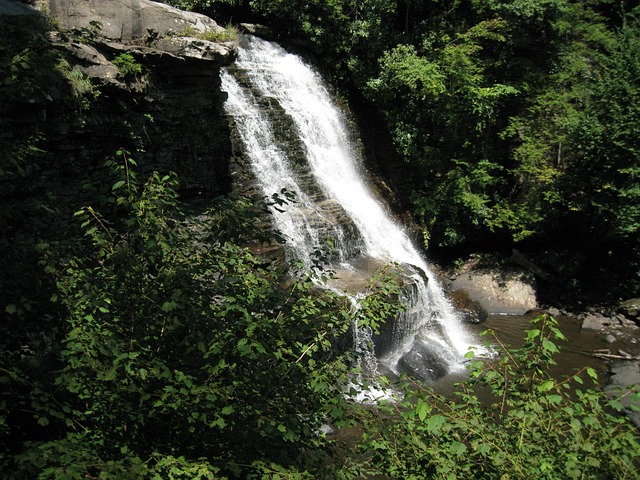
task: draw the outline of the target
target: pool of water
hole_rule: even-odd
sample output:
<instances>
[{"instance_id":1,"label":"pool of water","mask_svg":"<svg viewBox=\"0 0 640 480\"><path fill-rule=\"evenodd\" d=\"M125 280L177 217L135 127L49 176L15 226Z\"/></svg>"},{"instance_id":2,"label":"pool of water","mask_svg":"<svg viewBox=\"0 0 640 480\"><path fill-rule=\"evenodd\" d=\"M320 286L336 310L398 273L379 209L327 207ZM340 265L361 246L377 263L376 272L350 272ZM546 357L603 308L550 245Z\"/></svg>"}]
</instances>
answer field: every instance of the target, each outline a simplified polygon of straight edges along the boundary
<instances>
[{"instance_id":1,"label":"pool of water","mask_svg":"<svg viewBox=\"0 0 640 480\"><path fill-rule=\"evenodd\" d=\"M613 353L622 349L636 355L635 350L640 348L640 343L631 345L627 342L619 341L609 344L605 342L604 337L600 332L582 329L580 320L569 316L562 316L557 318L560 331L567 337L566 341L555 341L561 351L554 357L557 363L551 370L552 375L558 379L574 373L584 367L594 368L598 374L601 385L608 383L610 362L593 356L594 352L608 349ZM482 332L489 329L493 331L499 342L510 348L522 346L526 330L532 328L530 324L537 314L533 313L524 316L504 315L497 315L489 316L485 322L468 326L478 343L499 352L501 349L499 343L491 336L480 336ZM447 395L455 391L455 384L464 380L468 377L468 372L456 372L433 382L432 386L436 392Z\"/></svg>"}]
</instances>

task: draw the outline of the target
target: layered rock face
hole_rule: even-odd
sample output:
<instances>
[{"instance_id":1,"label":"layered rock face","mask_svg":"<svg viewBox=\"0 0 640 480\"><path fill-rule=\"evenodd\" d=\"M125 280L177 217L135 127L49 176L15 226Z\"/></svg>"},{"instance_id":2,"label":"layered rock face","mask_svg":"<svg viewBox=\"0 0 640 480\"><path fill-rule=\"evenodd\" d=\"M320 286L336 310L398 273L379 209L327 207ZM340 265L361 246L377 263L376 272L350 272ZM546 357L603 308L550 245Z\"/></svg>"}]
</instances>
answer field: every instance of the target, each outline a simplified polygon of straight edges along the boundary
<instances>
[{"instance_id":1,"label":"layered rock face","mask_svg":"<svg viewBox=\"0 0 640 480\"><path fill-rule=\"evenodd\" d=\"M52 192L64 203L70 199L63 198L80 194L77 186L83 183L97 188L111 180L103 165L106 157L125 151L138 162L140 178L153 170L178 172L186 200L210 197L230 191L231 185L227 166L231 151L228 124L221 110L225 97L220 90L219 69L234 60L234 44L225 30L208 17L179 10L150 0L51 0L38 2L37 7L51 17L58 27L58 32L49 34L52 44L63 53L63 64L53 65L50 71L65 70L46 92L28 97L11 99L4 108L3 116L9 118L2 135L8 140L24 138L25 132L45 138L43 160L26 181L31 189ZM0 0L0 13L5 21L15 21L8 13L44 15L10 0ZM82 96L88 104L74 103L68 99Z\"/></svg>"}]
</instances>

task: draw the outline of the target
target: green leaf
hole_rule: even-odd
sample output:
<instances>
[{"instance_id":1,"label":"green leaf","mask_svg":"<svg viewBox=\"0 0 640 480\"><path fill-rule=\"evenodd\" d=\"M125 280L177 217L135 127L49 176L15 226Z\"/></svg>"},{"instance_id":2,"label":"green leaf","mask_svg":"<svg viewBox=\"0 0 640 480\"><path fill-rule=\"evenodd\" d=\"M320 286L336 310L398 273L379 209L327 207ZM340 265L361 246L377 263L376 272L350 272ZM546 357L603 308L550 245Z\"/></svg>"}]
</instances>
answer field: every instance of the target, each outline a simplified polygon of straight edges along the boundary
<instances>
[{"instance_id":1,"label":"green leaf","mask_svg":"<svg viewBox=\"0 0 640 480\"><path fill-rule=\"evenodd\" d=\"M443 426L446 422L446 418L442 415L435 415L430 417L426 424L426 428L428 432L435 435L439 434Z\"/></svg>"},{"instance_id":2,"label":"green leaf","mask_svg":"<svg viewBox=\"0 0 640 480\"><path fill-rule=\"evenodd\" d=\"M551 389L554 385L554 381L552 380L548 380L544 382L537 387L539 392L545 392Z\"/></svg>"},{"instance_id":3,"label":"green leaf","mask_svg":"<svg viewBox=\"0 0 640 480\"><path fill-rule=\"evenodd\" d=\"M175 302L171 301L167 301L165 302L164 302L161 308L161 310L168 313L169 312L173 311L177 306L177 305Z\"/></svg>"},{"instance_id":4,"label":"green leaf","mask_svg":"<svg viewBox=\"0 0 640 480\"><path fill-rule=\"evenodd\" d=\"M424 421L427 415L430 411L431 409L429 405L421 398L420 398L417 403L415 411L421 421Z\"/></svg>"},{"instance_id":5,"label":"green leaf","mask_svg":"<svg viewBox=\"0 0 640 480\"><path fill-rule=\"evenodd\" d=\"M530 340L539 336L541 331L538 329L532 329L526 331L527 339Z\"/></svg>"},{"instance_id":6,"label":"green leaf","mask_svg":"<svg viewBox=\"0 0 640 480\"><path fill-rule=\"evenodd\" d=\"M453 441L455 442L452 442L449 448L451 453L452 453L458 456L464 455L467 451L468 449L466 445L458 441Z\"/></svg>"},{"instance_id":7,"label":"green leaf","mask_svg":"<svg viewBox=\"0 0 640 480\"><path fill-rule=\"evenodd\" d=\"M558 348L557 347L554 343L547 339L543 339L542 342L543 347L546 351L554 353L558 352Z\"/></svg>"},{"instance_id":8,"label":"green leaf","mask_svg":"<svg viewBox=\"0 0 640 480\"><path fill-rule=\"evenodd\" d=\"M125 183L125 181L123 180L121 180L117 182L112 186L112 190L114 191L120 189Z\"/></svg>"},{"instance_id":9,"label":"green leaf","mask_svg":"<svg viewBox=\"0 0 640 480\"><path fill-rule=\"evenodd\" d=\"M556 405L561 403L562 401L562 396L555 394L551 394L553 395L548 395L545 397L547 401L550 405Z\"/></svg>"},{"instance_id":10,"label":"green leaf","mask_svg":"<svg viewBox=\"0 0 640 480\"><path fill-rule=\"evenodd\" d=\"M17 313L18 312L18 308L14 304L10 304L6 306L5 310L9 315L13 315Z\"/></svg>"}]
</instances>

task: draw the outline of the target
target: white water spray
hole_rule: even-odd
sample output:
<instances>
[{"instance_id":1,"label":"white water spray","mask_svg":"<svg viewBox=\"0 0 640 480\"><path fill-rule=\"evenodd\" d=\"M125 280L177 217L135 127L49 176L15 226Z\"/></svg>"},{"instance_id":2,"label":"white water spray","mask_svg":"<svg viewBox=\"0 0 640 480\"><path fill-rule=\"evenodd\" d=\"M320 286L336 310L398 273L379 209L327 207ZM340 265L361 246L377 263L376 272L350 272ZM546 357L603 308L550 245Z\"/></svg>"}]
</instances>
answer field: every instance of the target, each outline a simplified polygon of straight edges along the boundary
<instances>
[{"instance_id":1,"label":"white water spray","mask_svg":"<svg viewBox=\"0 0 640 480\"><path fill-rule=\"evenodd\" d=\"M264 195L269 196L284 189L296 193L298 201L283 214L275 214L278 229L290 239L290 256L308 262L326 237L333 238L337 251L336 270L346 275L363 263L397 263L409 272L415 287L410 294L410 309L395 324L390 346L379 360L382 365L397 373L400 360L411 351L420 357L425 349L416 348L420 343L431 351L430 358L435 354L448 371L458 368L471 342L442 291L434 275L402 227L392 219L386 209L371 192L361 170L361 159L347 129L343 113L337 108L319 75L297 56L288 53L276 44L252 37L244 37L231 75L227 70L222 75L222 88L229 94L225 109L233 117L247 156ZM305 175L311 175L320 192L310 191L307 180L301 181L300 167L285 148L279 146L278 135L265 104L278 104L277 115L284 115L290 121L307 163ZM346 215L348 222L338 221Z\"/></svg>"}]
</instances>

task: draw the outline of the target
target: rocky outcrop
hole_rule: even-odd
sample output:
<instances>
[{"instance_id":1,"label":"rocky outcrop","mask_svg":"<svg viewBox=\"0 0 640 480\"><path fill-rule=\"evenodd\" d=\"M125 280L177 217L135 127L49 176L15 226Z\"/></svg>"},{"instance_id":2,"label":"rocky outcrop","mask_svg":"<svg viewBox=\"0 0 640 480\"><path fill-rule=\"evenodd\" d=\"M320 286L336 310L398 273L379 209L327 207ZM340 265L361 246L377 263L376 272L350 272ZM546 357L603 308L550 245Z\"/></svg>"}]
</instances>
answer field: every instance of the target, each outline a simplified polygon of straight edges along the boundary
<instances>
[{"instance_id":1,"label":"rocky outcrop","mask_svg":"<svg viewBox=\"0 0 640 480\"><path fill-rule=\"evenodd\" d=\"M583 330L595 331L602 340L604 348L584 353L600 359L608 364L611 376L605 391L610 398L620 402L624 408L624 411L635 424L640 426L640 414L638 410L640 404L633 394L640 392L640 345L639 336L640 328L634 315L636 300L632 299L621 303L620 309L623 313L610 310L599 311L591 307L588 312L578 315Z\"/></svg>"},{"instance_id":2,"label":"rocky outcrop","mask_svg":"<svg viewBox=\"0 0 640 480\"><path fill-rule=\"evenodd\" d=\"M484 311L489 314L498 314L521 315L537 307L535 284L535 278L530 273L518 268L494 268L496 269L468 270L460 274L450 283L449 290L455 298L464 298L468 304L473 304L475 308L480 307L480 312Z\"/></svg>"},{"instance_id":3,"label":"rocky outcrop","mask_svg":"<svg viewBox=\"0 0 640 480\"><path fill-rule=\"evenodd\" d=\"M448 373L446 363L437 353L433 348L433 346L420 340L416 340L409 352L403 355L398 362L398 369L400 372L407 373L420 380L429 382L439 379Z\"/></svg>"},{"instance_id":4,"label":"rocky outcrop","mask_svg":"<svg viewBox=\"0 0 640 480\"><path fill-rule=\"evenodd\" d=\"M459 314L464 322L469 323L482 323L487 319L488 313L477 300L470 298L468 291L464 289L457 289L449 294L449 298L454 308Z\"/></svg>"},{"instance_id":5,"label":"rocky outcrop","mask_svg":"<svg viewBox=\"0 0 640 480\"><path fill-rule=\"evenodd\" d=\"M195 32L200 33L210 32L221 33L226 30L209 17L191 12L186 12L165 4L148 0L46 0L40 3L59 23L61 29L93 29L96 21L100 23L100 35L104 38L119 42L144 41L150 43L156 38L163 38L169 35L182 35Z\"/></svg>"},{"instance_id":6,"label":"rocky outcrop","mask_svg":"<svg viewBox=\"0 0 640 480\"><path fill-rule=\"evenodd\" d=\"M7 143L15 143L29 134L42 137L43 160L24 181L32 191L47 191L51 201L59 205L84 203L83 192L105 190L111 182L103 161L118 151L126 151L137 160L141 179L152 170L177 172L181 180L182 192L186 201L214 197L231 189L228 161L231 154L229 127L221 108L226 97L220 89L219 68L232 63L236 48L223 28L210 18L147 0L51 0L38 2L37 7L55 19L58 30L48 34L52 46L60 52L57 62L40 66L53 80L29 97L12 97L3 107L2 115L8 119L2 134ZM39 12L9 0L0 0L0 14L19 12L42 16ZM18 184L7 187L7 194L11 195L22 188ZM48 28L44 22L36 28Z\"/></svg>"}]
</instances>

